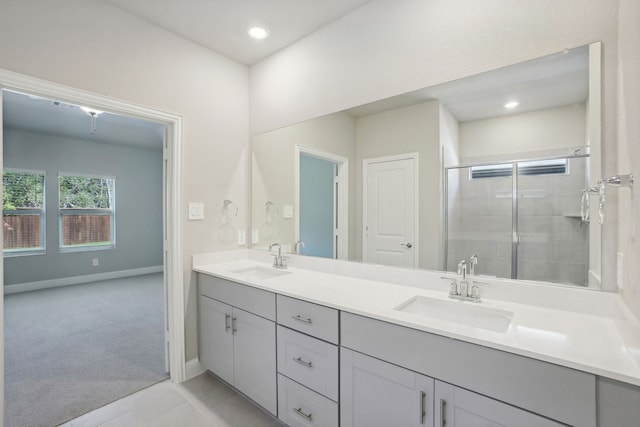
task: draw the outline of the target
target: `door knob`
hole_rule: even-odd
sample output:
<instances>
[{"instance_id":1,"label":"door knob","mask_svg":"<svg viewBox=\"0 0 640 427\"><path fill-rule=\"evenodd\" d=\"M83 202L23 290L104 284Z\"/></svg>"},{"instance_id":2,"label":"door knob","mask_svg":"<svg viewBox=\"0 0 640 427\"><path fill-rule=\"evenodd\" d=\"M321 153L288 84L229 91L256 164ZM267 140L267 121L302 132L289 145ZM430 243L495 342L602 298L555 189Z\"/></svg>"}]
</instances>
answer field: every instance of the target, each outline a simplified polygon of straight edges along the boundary
<instances>
[{"instance_id":1,"label":"door knob","mask_svg":"<svg viewBox=\"0 0 640 427\"><path fill-rule=\"evenodd\" d=\"M405 244L401 244L401 246L404 246L408 248L412 248L413 245L411 243L407 243Z\"/></svg>"}]
</instances>

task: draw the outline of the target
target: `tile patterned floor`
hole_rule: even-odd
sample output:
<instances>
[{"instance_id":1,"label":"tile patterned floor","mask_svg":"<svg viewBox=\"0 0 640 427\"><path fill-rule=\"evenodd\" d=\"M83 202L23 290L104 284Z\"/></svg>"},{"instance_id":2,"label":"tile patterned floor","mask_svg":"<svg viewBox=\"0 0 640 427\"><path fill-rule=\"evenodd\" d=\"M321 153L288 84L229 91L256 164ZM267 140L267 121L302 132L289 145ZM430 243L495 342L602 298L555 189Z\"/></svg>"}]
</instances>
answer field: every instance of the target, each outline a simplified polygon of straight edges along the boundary
<instances>
[{"instance_id":1,"label":"tile patterned floor","mask_svg":"<svg viewBox=\"0 0 640 427\"><path fill-rule=\"evenodd\" d=\"M140 426L167 427L283 427L281 423L211 374L205 373L180 384L175 384L169 381L162 382L65 423L60 427L136 427Z\"/></svg>"}]
</instances>

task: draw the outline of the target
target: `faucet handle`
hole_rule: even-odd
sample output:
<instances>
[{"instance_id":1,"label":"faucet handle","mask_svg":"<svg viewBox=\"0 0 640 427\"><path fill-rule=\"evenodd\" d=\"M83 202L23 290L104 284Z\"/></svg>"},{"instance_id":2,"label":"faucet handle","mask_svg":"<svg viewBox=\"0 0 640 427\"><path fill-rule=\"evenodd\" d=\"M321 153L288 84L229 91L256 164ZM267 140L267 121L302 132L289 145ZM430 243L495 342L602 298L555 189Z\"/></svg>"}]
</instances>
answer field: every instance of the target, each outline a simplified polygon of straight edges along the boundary
<instances>
[{"instance_id":1,"label":"faucet handle","mask_svg":"<svg viewBox=\"0 0 640 427\"><path fill-rule=\"evenodd\" d=\"M457 280L458 279L444 276L441 276L441 279L450 281L450 288L449 295L451 296L458 295L458 285Z\"/></svg>"},{"instance_id":2,"label":"faucet handle","mask_svg":"<svg viewBox=\"0 0 640 427\"><path fill-rule=\"evenodd\" d=\"M479 286L480 284L485 285L489 284L485 282L473 281L471 291L471 295L470 295L474 302L481 302L480 297Z\"/></svg>"}]
</instances>

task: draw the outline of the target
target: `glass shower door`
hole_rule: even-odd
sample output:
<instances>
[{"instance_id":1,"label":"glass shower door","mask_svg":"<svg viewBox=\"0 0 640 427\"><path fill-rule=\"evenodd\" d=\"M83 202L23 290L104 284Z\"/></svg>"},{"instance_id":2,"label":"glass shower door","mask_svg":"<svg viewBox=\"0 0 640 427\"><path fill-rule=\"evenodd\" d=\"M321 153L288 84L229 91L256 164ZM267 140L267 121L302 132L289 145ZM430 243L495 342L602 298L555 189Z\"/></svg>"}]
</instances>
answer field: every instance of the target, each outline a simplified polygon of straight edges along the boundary
<instances>
[{"instance_id":1,"label":"glass shower door","mask_svg":"<svg viewBox=\"0 0 640 427\"><path fill-rule=\"evenodd\" d=\"M544 165L539 162L522 162L518 164L517 186L518 190L517 223L519 242L517 249L517 274L515 278L529 280L546 281L576 285L586 286L589 257L589 228L587 222L582 221L580 211L582 190L588 187L588 156L555 160ZM546 174L541 168L547 168Z\"/></svg>"},{"instance_id":2,"label":"glass shower door","mask_svg":"<svg viewBox=\"0 0 640 427\"><path fill-rule=\"evenodd\" d=\"M482 166L470 167L466 166L446 169L446 216L447 220L445 244L446 248L446 270L456 272L458 263L462 260L468 261L473 254L478 256L479 261L475 273L485 275L510 278L512 274L513 208L512 192L513 188L512 174L513 164L492 165L490 169Z\"/></svg>"}]
</instances>

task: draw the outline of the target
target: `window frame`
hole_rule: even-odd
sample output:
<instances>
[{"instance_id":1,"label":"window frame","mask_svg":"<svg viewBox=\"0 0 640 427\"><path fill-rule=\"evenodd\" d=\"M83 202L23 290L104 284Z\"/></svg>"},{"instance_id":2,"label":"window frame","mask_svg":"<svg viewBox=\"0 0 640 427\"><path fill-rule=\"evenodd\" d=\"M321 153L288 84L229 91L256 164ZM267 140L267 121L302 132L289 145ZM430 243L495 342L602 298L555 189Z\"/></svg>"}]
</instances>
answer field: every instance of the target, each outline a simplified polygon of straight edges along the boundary
<instances>
[{"instance_id":1,"label":"window frame","mask_svg":"<svg viewBox=\"0 0 640 427\"><path fill-rule=\"evenodd\" d=\"M505 177L511 177L513 172L513 165L517 163L518 173L519 176L565 175L570 173L569 168L570 164L567 157L558 158L539 160L522 160L483 165L469 166L469 180L496 178Z\"/></svg>"},{"instance_id":2,"label":"window frame","mask_svg":"<svg viewBox=\"0 0 640 427\"><path fill-rule=\"evenodd\" d=\"M58 248L61 253L84 252L115 249L116 245L116 208L115 204L116 180L114 176L59 172L57 180L58 202ZM70 208L60 208L60 200L61 194L60 187L60 177L72 177L96 179L105 179L113 181L111 198L110 203L111 208L80 208L74 209L72 214ZM103 215L109 212L110 222L110 242L107 244L83 244L67 246L63 246L63 216L73 216L82 215L86 216L95 215Z\"/></svg>"},{"instance_id":3,"label":"window frame","mask_svg":"<svg viewBox=\"0 0 640 427\"><path fill-rule=\"evenodd\" d=\"M16 215L20 216L25 215L32 215L40 211L40 248L17 248L9 249L5 248L3 242L2 250L2 254L4 258L12 257L38 255L46 254L46 195L47 175L46 171L24 168L18 168L4 167L3 172L15 173L34 174L40 175L43 177L42 186L42 205L41 209L27 209L11 211L5 211L3 208L3 220L6 212L11 212L11 215Z\"/></svg>"}]
</instances>

